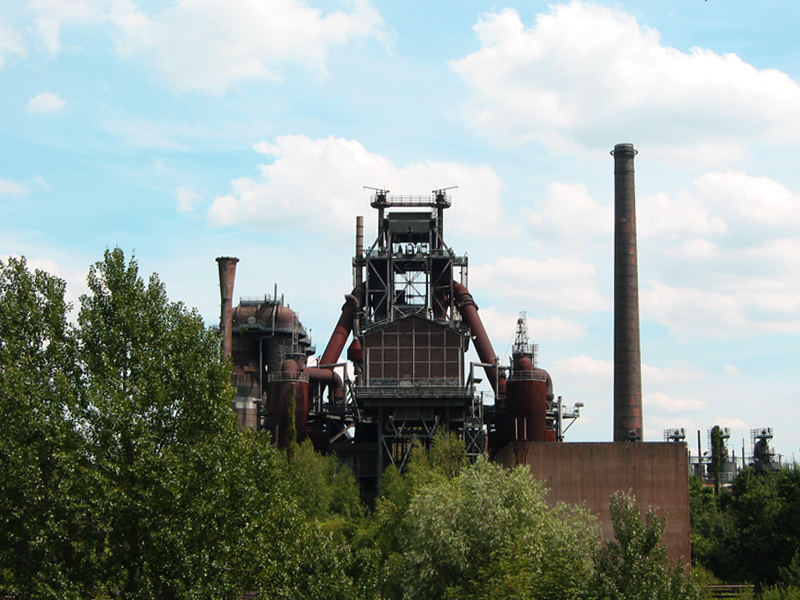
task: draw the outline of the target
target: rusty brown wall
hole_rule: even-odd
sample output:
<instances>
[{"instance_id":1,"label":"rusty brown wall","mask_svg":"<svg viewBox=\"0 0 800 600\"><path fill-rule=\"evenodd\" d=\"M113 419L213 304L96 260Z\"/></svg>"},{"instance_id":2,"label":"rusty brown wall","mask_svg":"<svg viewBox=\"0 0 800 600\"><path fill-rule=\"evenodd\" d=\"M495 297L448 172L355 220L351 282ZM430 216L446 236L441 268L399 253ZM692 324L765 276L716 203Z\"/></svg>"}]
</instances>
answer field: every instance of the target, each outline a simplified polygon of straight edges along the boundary
<instances>
[{"instance_id":1,"label":"rusty brown wall","mask_svg":"<svg viewBox=\"0 0 800 600\"><path fill-rule=\"evenodd\" d=\"M463 381L463 338L451 330L423 319L411 317L396 322L382 329L365 334L364 339L364 347L369 379L385 383L391 381L406 381L417 382L423 385L443 385Z\"/></svg>"},{"instance_id":2,"label":"rusty brown wall","mask_svg":"<svg viewBox=\"0 0 800 600\"><path fill-rule=\"evenodd\" d=\"M690 555L689 526L689 502L687 460L687 449L685 443L566 443L556 444L520 442L508 444L494 459L508 468L520 464L528 464L534 477L543 481L550 490L547 497L552 504L561 501L578 504L583 503L599 518L605 537L610 539L614 536L609 507L609 495L618 490L633 490L643 511L652 506L666 519L664 541L671 559L688 562Z\"/></svg>"}]
</instances>

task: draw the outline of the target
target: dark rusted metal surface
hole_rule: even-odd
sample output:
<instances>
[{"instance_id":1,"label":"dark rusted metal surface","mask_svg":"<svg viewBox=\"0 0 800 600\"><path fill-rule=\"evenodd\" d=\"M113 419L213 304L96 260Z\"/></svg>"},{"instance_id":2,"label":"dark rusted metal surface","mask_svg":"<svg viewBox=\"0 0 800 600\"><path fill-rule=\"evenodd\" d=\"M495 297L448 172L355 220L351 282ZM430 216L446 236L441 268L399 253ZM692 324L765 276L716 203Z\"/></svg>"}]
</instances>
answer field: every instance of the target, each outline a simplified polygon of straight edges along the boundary
<instances>
[{"instance_id":1,"label":"dark rusted metal surface","mask_svg":"<svg viewBox=\"0 0 800 600\"><path fill-rule=\"evenodd\" d=\"M306 435L306 423L308 412L308 376L302 371L298 362L292 359L288 359L282 362L279 372L270 373L267 387L268 407L268 419L267 426L277 447L285 447L287 440L286 434L288 427L288 414L287 410L290 395L294 390L295 416L295 425L298 441L304 439Z\"/></svg>"},{"instance_id":2,"label":"dark rusted metal surface","mask_svg":"<svg viewBox=\"0 0 800 600\"><path fill-rule=\"evenodd\" d=\"M344 401L344 391L341 377L332 369L327 368L305 367L302 372L308 377L310 383L321 383L328 387L330 391L330 401L340 403Z\"/></svg>"},{"instance_id":3,"label":"dark rusted metal surface","mask_svg":"<svg viewBox=\"0 0 800 600\"><path fill-rule=\"evenodd\" d=\"M613 441L633 441L642 439L642 406L638 287L638 273L634 171L634 157L637 153L632 144L617 144L612 152L615 166L615 233L614 256L614 422Z\"/></svg>"},{"instance_id":4,"label":"dark rusted metal surface","mask_svg":"<svg viewBox=\"0 0 800 600\"><path fill-rule=\"evenodd\" d=\"M546 372L539 369L534 369L531 357L523 355L515 357L513 372L507 381L506 404L506 410L515 440L532 441L545 441L546 399Z\"/></svg>"},{"instance_id":5,"label":"dark rusted metal surface","mask_svg":"<svg viewBox=\"0 0 800 600\"><path fill-rule=\"evenodd\" d=\"M464 322L470 329L474 344L481 362L493 365L492 367L484 367L485 372L493 391L497 392L497 358L478 313L478 308L467 288L458 282L453 282L453 290L456 304Z\"/></svg>"},{"instance_id":6,"label":"dark rusted metal surface","mask_svg":"<svg viewBox=\"0 0 800 600\"><path fill-rule=\"evenodd\" d=\"M237 257L219 257L215 260L218 262L221 305L220 324L222 351L224 356L229 357L232 352L232 306L233 294L236 266L239 260Z\"/></svg>"},{"instance_id":7,"label":"dark rusted metal surface","mask_svg":"<svg viewBox=\"0 0 800 600\"><path fill-rule=\"evenodd\" d=\"M328 365L337 363L346 343L352 329L354 320L358 306L358 299L354 296L349 294L345 296L345 304L343 305L340 317L328 343L320 359L320 364L324 365Z\"/></svg>"},{"instance_id":8,"label":"dark rusted metal surface","mask_svg":"<svg viewBox=\"0 0 800 600\"><path fill-rule=\"evenodd\" d=\"M464 336L446 325L413 315L373 329L364 335L365 375L367 385L388 385L461 386L464 371L463 358L465 347Z\"/></svg>"}]
</instances>

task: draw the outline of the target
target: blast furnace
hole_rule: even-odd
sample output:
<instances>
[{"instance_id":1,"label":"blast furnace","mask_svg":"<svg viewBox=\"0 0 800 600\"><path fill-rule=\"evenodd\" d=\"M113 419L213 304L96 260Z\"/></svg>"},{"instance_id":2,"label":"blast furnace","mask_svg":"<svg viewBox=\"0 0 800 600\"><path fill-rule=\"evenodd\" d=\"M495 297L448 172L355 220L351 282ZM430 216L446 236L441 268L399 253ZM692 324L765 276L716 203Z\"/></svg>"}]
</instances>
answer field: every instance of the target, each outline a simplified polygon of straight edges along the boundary
<instances>
[{"instance_id":1,"label":"blast furnace","mask_svg":"<svg viewBox=\"0 0 800 600\"><path fill-rule=\"evenodd\" d=\"M316 366L310 366L314 349L296 313L275 296L261 299L242 299L235 309L231 306L235 258L219 258L222 303L221 324L224 344L233 361L233 380L238 392L235 407L243 426L269 429L277 445L285 445L287 431L295 431L299 440L309 437L319 451L336 453L342 461L350 465L365 489L374 489L383 469L389 465L405 468L415 439L427 445L438 429L456 433L464 440L469 457L494 453L511 441L555 441L561 439L562 421L578 417L576 409L566 413L555 398L550 374L536 366L535 346L529 342L524 316L519 319L511 363L500 365L480 317L477 304L468 289L468 259L448 246L443 235L445 210L452 205L447 190L436 190L427 196L391 196L387 190L374 190L370 203L377 212L377 231L374 241L365 247L363 217L357 217L352 291L346 295L339 320ZM492 393L477 392L479 373L481 369ZM470 363L466 353L472 342L480 361ZM342 354L349 338L351 342L344 361Z\"/></svg>"}]
</instances>

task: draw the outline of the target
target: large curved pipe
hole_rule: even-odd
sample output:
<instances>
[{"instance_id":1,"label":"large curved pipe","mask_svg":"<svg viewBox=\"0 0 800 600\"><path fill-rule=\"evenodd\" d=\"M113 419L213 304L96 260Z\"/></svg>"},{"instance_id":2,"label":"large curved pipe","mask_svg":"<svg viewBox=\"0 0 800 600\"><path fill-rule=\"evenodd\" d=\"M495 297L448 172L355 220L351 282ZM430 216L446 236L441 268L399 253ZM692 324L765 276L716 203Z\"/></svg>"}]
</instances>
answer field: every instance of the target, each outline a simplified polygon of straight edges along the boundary
<instances>
[{"instance_id":1,"label":"large curved pipe","mask_svg":"<svg viewBox=\"0 0 800 600\"><path fill-rule=\"evenodd\" d=\"M472 296L464 285L454 281L453 286L454 298L463 320L470 329L479 358L483 363L493 365L489 367L484 367L485 372L493 391L497 393L497 358L478 313L478 308Z\"/></svg>"},{"instance_id":2,"label":"large curved pipe","mask_svg":"<svg viewBox=\"0 0 800 600\"><path fill-rule=\"evenodd\" d=\"M310 383L322 383L328 386L331 391L332 396L331 400L338 403L344 400L344 390L341 377L332 369L326 368L307 367L302 372L308 376Z\"/></svg>"},{"instance_id":3,"label":"large curved pipe","mask_svg":"<svg viewBox=\"0 0 800 600\"><path fill-rule=\"evenodd\" d=\"M353 294L346 294L345 300L340 317L328 343L320 359L320 364L324 365L335 364L340 357L353 326L353 322L358 308L358 300Z\"/></svg>"}]
</instances>

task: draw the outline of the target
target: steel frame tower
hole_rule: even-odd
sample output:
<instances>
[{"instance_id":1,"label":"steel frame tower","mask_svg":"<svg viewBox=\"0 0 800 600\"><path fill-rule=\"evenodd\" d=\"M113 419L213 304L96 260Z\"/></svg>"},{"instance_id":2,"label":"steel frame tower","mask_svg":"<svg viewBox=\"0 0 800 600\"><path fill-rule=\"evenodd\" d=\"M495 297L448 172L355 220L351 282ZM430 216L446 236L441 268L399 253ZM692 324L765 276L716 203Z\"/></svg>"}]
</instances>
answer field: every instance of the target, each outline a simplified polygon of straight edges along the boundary
<instances>
[{"instance_id":1,"label":"steel frame tower","mask_svg":"<svg viewBox=\"0 0 800 600\"><path fill-rule=\"evenodd\" d=\"M404 469L415 439L428 444L438 428L457 433L465 441L469 455L476 456L484 451L482 398L475 394L472 380L466 381L464 356L469 344L470 334L457 310L453 282L466 282L468 265L467 256L457 256L443 239L443 211L452 204L445 190L436 190L429 196L388 196L388 190L375 190L370 205L378 210L378 228L376 240L366 251L358 251L354 259L354 284L361 297L358 338L363 351L363 363L356 371L356 382L352 389L354 401L365 423L356 424L356 431L370 420L375 426L377 441L377 474L388 464Z\"/></svg>"}]
</instances>

